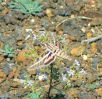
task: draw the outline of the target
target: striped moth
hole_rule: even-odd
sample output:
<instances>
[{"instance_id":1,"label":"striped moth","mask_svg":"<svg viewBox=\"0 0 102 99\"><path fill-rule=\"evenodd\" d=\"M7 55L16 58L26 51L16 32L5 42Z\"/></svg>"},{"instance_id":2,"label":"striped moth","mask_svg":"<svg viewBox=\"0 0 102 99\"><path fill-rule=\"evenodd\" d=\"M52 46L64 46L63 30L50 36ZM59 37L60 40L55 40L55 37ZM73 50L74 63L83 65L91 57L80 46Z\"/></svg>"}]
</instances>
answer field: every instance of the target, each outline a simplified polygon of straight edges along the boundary
<instances>
[{"instance_id":1,"label":"striped moth","mask_svg":"<svg viewBox=\"0 0 102 99\"><path fill-rule=\"evenodd\" d=\"M36 62L27 69L29 70L36 69L40 69L48 66L56 60L56 57L62 57L60 58L66 59L70 61L73 59L69 56L63 51L59 48L59 44L57 43L56 45L50 44L46 43L48 44L44 44L46 48L47 49L45 50L49 52L42 57Z\"/></svg>"}]
</instances>

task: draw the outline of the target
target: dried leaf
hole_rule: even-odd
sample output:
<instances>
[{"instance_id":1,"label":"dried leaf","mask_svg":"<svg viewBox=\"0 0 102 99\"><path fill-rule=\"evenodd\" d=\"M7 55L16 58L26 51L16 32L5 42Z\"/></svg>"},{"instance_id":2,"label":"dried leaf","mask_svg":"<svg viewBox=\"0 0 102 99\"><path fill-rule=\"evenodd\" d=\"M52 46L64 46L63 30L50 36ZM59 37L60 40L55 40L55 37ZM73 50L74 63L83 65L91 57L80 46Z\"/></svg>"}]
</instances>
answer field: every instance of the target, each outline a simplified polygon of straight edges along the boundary
<instances>
[{"instance_id":1,"label":"dried leaf","mask_svg":"<svg viewBox=\"0 0 102 99\"><path fill-rule=\"evenodd\" d=\"M84 53L85 47L80 45L81 46L76 47L71 50L71 54L74 56L78 56L82 55L83 51Z\"/></svg>"},{"instance_id":2,"label":"dried leaf","mask_svg":"<svg viewBox=\"0 0 102 99\"><path fill-rule=\"evenodd\" d=\"M0 78L5 78L6 76L6 75L0 68Z\"/></svg>"},{"instance_id":3,"label":"dried leaf","mask_svg":"<svg viewBox=\"0 0 102 99\"><path fill-rule=\"evenodd\" d=\"M19 52L17 58L15 59L19 62L24 62L27 58L25 54L29 52L28 50L23 50Z\"/></svg>"},{"instance_id":4,"label":"dried leaf","mask_svg":"<svg viewBox=\"0 0 102 99\"><path fill-rule=\"evenodd\" d=\"M99 89L96 89L97 94L100 96L102 96L102 88L97 88Z\"/></svg>"}]
</instances>

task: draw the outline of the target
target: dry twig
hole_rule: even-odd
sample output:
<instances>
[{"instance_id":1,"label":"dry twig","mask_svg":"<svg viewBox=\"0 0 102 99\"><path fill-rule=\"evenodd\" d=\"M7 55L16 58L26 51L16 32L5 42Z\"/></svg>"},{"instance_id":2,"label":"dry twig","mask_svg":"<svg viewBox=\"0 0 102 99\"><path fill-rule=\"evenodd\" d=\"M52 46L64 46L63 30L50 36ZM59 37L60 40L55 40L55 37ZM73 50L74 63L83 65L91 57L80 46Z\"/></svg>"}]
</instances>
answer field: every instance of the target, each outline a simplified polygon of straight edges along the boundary
<instances>
[{"instance_id":1,"label":"dry twig","mask_svg":"<svg viewBox=\"0 0 102 99\"><path fill-rule=\"evenodd\" d=\"M85 40L82 40L81 44L86 43L88 44L92 42L96 41L100 39L102 39L102 35L100 35L96 36L96 37Z\"/></svg>"}]
</instances>

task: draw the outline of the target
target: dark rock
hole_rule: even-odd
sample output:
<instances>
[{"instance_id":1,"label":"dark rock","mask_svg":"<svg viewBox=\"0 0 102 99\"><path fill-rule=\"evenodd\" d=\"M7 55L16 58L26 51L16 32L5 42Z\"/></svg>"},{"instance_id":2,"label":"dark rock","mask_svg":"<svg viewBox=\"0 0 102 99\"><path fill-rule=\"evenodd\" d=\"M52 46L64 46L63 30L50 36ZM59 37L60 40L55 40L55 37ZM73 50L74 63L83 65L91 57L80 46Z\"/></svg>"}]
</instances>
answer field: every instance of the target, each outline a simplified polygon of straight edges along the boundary
<instances>
[{"instance_id":1,"label":"dark rock","mask_svg":"<svg viewBox=\"0 0 102 99\"><path fill-rule=\"evenodd\" d=\"M76 38L75 39L78 41L81 41L83 39L82 36L83 38L85 34L81 31L82 26L81 22L80 24L77 20L68 20L70 21L66 21L65 24L64 22L62 26L64 33L72 36Z\"/></svg>"},{"instance_id":2,"label":"dark rock","mask_svg":"<svg viewBox=\"0 0 102 99\"><path fill-rule=\"evenodd\" d=\"M57 9L57 10L56 14L62 16L70 16L71 15L71 11L66 8L64 9Z\"/></svg>"},{"instance_id":3,"label":"dark rock","mask_svg":"<svg viewBox=\"0 0 102 99\"><path fill-rule=\"evenodd\" d=\"M41 23L44 28L48 28L50 26L50 22L46 19L42 18L44 19L41 19Z\"/></svg>"},{"instance_id":4,"label":"dark rock","mask_svg":"<svg viewBox=\"0 0 102 99\"><path fill-rule=\"evenodd\" d=\"M3 17L6 24L14 24L12 25L17 24L21 25L20 24L22 23L19 21L23 21L26 17L27 19L27 15L25 15L21 13L15 11L11 11Z\"/></svg>"}]
</instances>

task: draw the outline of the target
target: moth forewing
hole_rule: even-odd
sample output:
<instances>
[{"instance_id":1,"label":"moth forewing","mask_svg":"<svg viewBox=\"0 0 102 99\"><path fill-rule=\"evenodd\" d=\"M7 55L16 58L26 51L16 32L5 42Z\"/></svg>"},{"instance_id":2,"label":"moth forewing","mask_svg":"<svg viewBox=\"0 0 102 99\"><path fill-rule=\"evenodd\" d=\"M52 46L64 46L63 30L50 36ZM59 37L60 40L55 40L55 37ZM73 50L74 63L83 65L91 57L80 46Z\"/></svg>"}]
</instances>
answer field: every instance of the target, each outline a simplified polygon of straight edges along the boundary
<instances>
[{"instance_id":1,"label":"moth forewing","mask_svg":"<svg viewBox=\"0 0 102 99\"><path fill-rule=\"evenodd\" d=\"M49 57L47 56L51 53L50 52L45 55L40 59L38 59L40 60L34 63L34 64L29 67L29 68L33 68L34 67L42 64L46 58L47 57Z\"/></svg>"},{"instance_id":2,"label":"moth forewing","mask_svg":"<svg viewBox=\"0 0 102 99\"><path fill-rule=\"evenodd\" d=\"M45 65L50 64L55 61L56 58L55 54L52 54L51 56L44 60L44 63Z\"/></svg>"},{"instance_id":3,"label":"moth forewing","mask_svg":"<svg viewBox=\"0 0 102 99\"><path fill-rule=\"evenodd\" d=\"M65 52L60 49L58 48L60 47L55 46L52 44L45 44L46 50L49 52L42 57L36 62L28 68L29 70L34 69L39 69L44 68L48 66L55 61L56 57L60 57L64 59L69 59L67 60L72 61L72 58L65 53Z\"/></svg>"},{"instance_id":4,"label":"moth forewing","mask_svg":"<svg viewBox=\"0 0 102 99\"><path fill-rule=\"evenodd\" d=\"M35 63L29 67L29 70L34 68L34 69L40 69L40 68L43 68L49 65L55 61L56 58L56 53L51 53L50 51L48 54L45 55L41 59L39 59L40 60ZM51 54L51 55L50 54ZM49 55L50 55L50 56Z\"/></svg>"}]
</instances>

